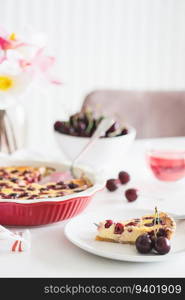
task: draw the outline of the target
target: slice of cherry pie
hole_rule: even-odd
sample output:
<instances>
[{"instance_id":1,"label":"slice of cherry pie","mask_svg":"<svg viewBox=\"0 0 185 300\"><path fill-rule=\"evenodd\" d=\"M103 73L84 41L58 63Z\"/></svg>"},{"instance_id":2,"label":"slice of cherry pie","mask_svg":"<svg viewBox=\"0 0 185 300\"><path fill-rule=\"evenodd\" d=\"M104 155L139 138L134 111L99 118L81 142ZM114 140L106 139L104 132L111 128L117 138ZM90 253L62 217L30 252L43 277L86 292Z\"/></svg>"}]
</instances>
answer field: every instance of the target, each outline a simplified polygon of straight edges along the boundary
<instances>
[{"instance_id":1,"label":"slice of cherry pie","mask_svg":"<svg viewBox=\"0 0 185 300\"><path fill-rule=\"evenodd\" d=\"M0 167L0 199L31 199L50 198L63 196L83 191L93 185L88 178L72 179L63 181L55 182L51 182L42 184L38 183L45 177L53 173L55 169L48 167L41 167L22 166L14 167Z\"/></svg>"},{"instance_id":2,"label":"slice of cherry pie","mask_svg":"<svg viewBox=\"0 0 185 300\"><path fill-rule=\"evenodd\" d=\"M174 233L176 228L176 224L174 220L167 214L163 212L159 212L159 218L156 219L155 215L147 215L140 218L136 218L129 220L125 221L121 221L116 223L111 220L107 220L99 223L98 228L98 235L96 236L96 240L103 241L121 243L127 244L125 243L135 244L136 239L140 236L147 233L152 236L156 233L156 234L167 237L169 239L171 239Z\"/></svg>"}]
</instances>

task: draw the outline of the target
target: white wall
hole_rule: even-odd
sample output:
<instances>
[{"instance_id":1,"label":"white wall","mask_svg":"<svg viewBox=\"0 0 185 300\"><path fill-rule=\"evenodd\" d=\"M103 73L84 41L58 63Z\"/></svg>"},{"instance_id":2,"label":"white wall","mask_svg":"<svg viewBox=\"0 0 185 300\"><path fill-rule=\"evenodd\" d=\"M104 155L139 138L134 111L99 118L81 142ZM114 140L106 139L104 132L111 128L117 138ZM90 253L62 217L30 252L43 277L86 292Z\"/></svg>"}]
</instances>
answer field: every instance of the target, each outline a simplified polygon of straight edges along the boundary
<instances>
[{"instance_id":1,"label":"white wall","mask_svg":"<svg viewBox=\"0 0 185 300\"><path fill-rule=\"evenodd\" d=\"M37 31L43 31L48 34L51 48L58 59L57 71L62 77L64 84L62 88L53 88L49 95L40 101L37 94L33 95L26 105L29 111L29 118L32 122L32 127L27 139L32 143L41 137L48 147L52 144L48 130L51 120L64 115L64 108L73 112L78 109L85 94L96 88L110 88L181 89L185 88L185 0L179 0L0 0L0 23L12 31L22 30L23 25L30 25ZM38 124L40 120L44 129L41 136Z\"/></svg>"}]
</instances>

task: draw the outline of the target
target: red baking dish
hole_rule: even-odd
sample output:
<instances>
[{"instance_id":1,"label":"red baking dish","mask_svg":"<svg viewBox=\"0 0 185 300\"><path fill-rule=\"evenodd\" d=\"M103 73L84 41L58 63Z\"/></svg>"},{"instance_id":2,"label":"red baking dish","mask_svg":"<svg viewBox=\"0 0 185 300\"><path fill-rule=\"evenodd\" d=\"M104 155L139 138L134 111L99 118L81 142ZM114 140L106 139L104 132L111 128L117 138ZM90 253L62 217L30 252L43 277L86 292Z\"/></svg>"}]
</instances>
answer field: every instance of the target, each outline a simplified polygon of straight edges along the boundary
<instances>
[{"instance_id":1,"label":"red baking dish","mask_svg":"<svg viewBox=\"0 0 185 300\"><path fill-rule=\"evenodd\" d=\"M0 199L0 224L4 225L15 226L35 226L47 224L56 222L68 219L73 217L81 213L87 206L95 193L101 190L104 186L104 180L87 169L82 167L77 167L76 172L83 171L86 176L93 182L93 186L82 192L72 194L67 196L45 199L20 200L14 199ZM66 164L59 164L51 162L23 161L4 161L0 166L19 166L23 165L32 166L45 166L54 167L58 171L65 171L70 167Z\"/></svg>"}]
</instances>

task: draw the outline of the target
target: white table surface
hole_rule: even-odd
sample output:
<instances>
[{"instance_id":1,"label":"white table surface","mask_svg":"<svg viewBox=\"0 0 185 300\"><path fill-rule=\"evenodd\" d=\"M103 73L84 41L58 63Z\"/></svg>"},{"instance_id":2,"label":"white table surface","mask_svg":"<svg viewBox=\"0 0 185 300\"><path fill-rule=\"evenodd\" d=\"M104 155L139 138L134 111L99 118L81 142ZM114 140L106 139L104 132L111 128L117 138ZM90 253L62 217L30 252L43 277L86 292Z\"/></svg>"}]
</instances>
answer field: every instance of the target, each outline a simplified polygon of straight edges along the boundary
<instances>
[{"instance_id":1,"label":"white table surface","mask_svg":"<svg viewBox=\"0 0 185 300\"><path fill-rule=\"evenodd\" d=\"M185 253L177 260L170 261L159 263L135 263L115 261L99 257L88 253L80 249L67 240L64 234L64 227L67 221L50 225L38 227L30 228L32 239L32 247L29 253L0 253L0 277L146 277L185 277ZM164 197L164 200L155 200L151 197L141 197L136 201L128 204L123 195L124 188L122 187L117 191L113 193L106 191L99 192L93 199L89 206L85 209L84 213L93 211L95 209L104 210L114 203L125 207L153 208L156 203L163 210L177 212L185 212L185 180L180 182L171 184L159 182L155 179L146 166L144 155L147 140L137 140L133 146L126 163L119 168L130 172L132 179L127 188L132 186L139 188L141 192L153 196L158 195ZM157 139L160 145L165 142L182 146L183 142L185 150L185 138L172 138L168 139Z\"/></svg>"}]
</instances>

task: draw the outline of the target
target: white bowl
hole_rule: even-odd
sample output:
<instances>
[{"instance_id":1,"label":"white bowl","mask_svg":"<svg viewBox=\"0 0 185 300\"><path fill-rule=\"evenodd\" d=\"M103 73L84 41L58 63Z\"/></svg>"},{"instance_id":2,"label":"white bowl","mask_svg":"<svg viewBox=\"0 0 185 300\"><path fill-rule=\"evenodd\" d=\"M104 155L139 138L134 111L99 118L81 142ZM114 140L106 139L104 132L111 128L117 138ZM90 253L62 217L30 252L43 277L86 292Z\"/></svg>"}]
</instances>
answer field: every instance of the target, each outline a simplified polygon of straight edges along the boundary
<instances>
[{"instance_id":1,"label":"white bowl","mask_svg":"<svg viewBox=\"0 0 185 300\"><path fill-rule=\"evenodd\" d=\"M128 134L120 136L114 137L105 138L101 138L95 142L90 149L88 149L86 153L80 158L79 162L85 165L89 166L97 171L103 170L114 169L114 171L119 171L120 166L126 157L125 155L128 151L135 138L136 134L136 130L131 126L127 126L128 130ZM55 130L55 137L61 150L68 159L72 161L76 156L88 142L91 139L87 137L78 137L60 133Z\"/></svg>"}]
</instances>

